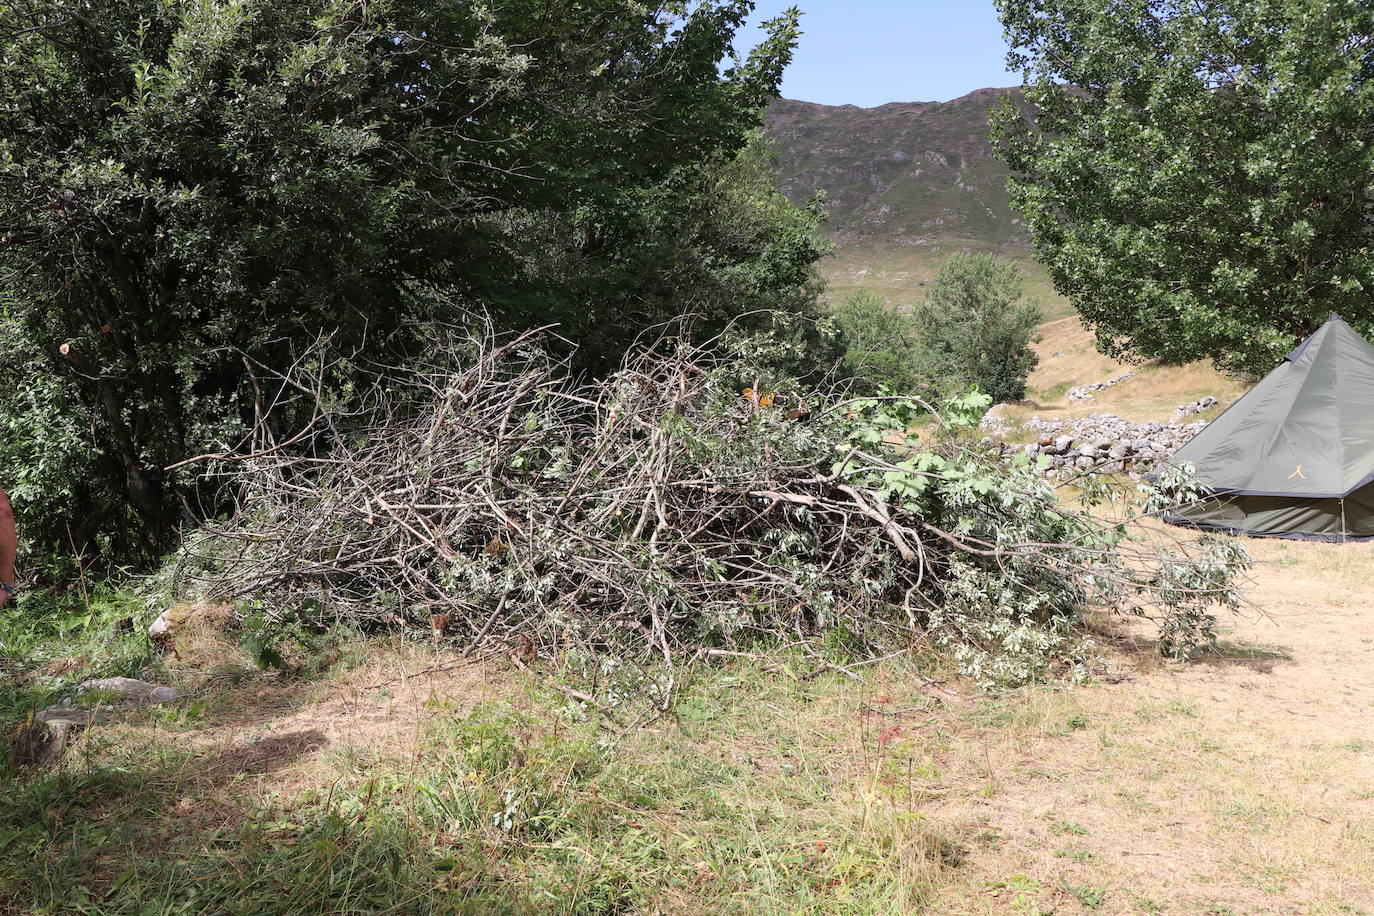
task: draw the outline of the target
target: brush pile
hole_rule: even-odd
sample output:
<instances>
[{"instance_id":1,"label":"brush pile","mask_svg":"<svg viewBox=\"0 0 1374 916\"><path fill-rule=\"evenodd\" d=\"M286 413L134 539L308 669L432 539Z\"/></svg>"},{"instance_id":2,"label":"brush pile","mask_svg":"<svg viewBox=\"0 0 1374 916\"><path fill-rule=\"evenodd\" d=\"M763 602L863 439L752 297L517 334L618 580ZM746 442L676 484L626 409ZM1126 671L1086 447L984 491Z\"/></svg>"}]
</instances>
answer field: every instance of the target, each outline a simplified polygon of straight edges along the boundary
<instances>
[{"instance_id":1,"label":"brush pile","mask_svg":"<svg viewBox=\"0 0 1374 916\"><path fill-rule=\"evenodd\" d=\"M1160 623L1163 649L1180 654L1210 638L1209 607L1237 602L1234 578L1246 559L1229 541L1169 542L1119 505L1108 520L1060 500L1024 457L1012 460L970 442L987 399L968 398L951 406L947 431L923 447L902 438L923 409L905 398L852 399L803 386L773 368L798 355L772 339L740 338L700 348L669 339L629 355L620 371L601 381L579 382L536 334L503 339L489 331L437 340L432 366L381 370L371 391L330 394L328 361L315 357L262 386L280 393L261 413L309 404L310 423L280 445L266 433L246 454L215 456L212 473L224 474L241 508L226 521L208 523L188 541L176 565L178 591L249 600L273 614L314 613L429 628L473 649L676 657L785 642L885 655L924 642L952 651L964 669L984 683L1011 683L1084 671L1081 616L1090 607L1152 617ZM1164 495L1146 487L1138 511L1160 508Z\"/></svg>"}]
</instances>

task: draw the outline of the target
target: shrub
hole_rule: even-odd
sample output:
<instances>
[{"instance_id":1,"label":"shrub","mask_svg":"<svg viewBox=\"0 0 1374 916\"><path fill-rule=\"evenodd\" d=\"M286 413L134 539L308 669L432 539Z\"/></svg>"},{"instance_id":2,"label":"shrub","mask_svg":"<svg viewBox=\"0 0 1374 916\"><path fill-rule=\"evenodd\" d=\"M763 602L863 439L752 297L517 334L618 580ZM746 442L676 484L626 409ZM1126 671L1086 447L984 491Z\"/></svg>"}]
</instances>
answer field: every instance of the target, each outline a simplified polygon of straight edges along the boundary
<instances>
[{"instance_id":1,"label":"shrub","mask_svg":"<svg viewBox=\"0 0 1374 916\"><path fill-rule=\"evenodd\" d=\"M919 372L916 325L910 317L894 310L880 296L861 288L850 294L833 310L832 317L843 347L842 367L845 375L854 381L857 389L870 394L884 389L905 392L914 392L923 375Z\"/></svg>"},{"instance_id":2,"label":"shrub","mask_svg":"<svg viewBox=\"0 0 1374 916\"><path fill-rule=\"evenodd\" d=\"M919 361L935 389L975 386L998 402L1025 399L1027 378L1039 359L1031 348L1035 329L1044 316L1036 304L1022 301L1022 284L1015 265L989 254L960 252L946 261L928 288L928 297L915 314L920 333Z\"/></svg>"}]
</instances>

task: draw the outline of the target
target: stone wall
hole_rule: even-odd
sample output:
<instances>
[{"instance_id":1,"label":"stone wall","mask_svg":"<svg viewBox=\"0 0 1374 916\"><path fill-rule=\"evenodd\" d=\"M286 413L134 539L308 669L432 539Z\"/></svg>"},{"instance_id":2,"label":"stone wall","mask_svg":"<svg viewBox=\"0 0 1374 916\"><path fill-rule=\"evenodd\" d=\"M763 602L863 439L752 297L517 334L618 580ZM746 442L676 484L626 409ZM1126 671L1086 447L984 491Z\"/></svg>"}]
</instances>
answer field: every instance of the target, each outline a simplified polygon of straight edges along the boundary
<instances>
[{"instance_id":1,"label":"stone wall","mask_svg":"<svg viewBox=\"0 0 1374 916\"><path fill-rule=\"evenodd\" d=\"M1132 369L1110 379L1088 385L1071 387L1067 392L1067 399L1072 402L1095 400L1095 392L1109 388L1126 380L1133 376L1136 370Z\"/></svg>"},{"instance_id":2,"label":"stone wall","mask_svg":"<svg viewBox=\"0 0 1374 916\"><path fill-rule=\"evenodd\" d=\"M1206 421L1199 420L1187 423L1153 421L1135 424L1111 413L1095 413L1088 416L1060 421L1044 420L1037 416L1025 422L1021 428L1038 434L1037 440L1026 444L1003 443L1001 447L1004 455L1022 451L1034 460L1042 455L1048 458L1047 472L1058 474L1094 470L1106 473L1127 473L1135 476L1146 471L1169 456L1206 426ZM988 416L981 428L990 435L986 442L991 445L1008 434L1012 429L1004 418Z\"/></svg>"},{"instance_id":3,"label":"stone wall","mask_svg":"<svg viewBox=\"0 0 1374 916\"><path fill-rule=\"evenodd\" d=\"M1067 421L1045 421L1035 417L1024 425L1040 433L1040 440L1021 446L1024 452L1033 458L1043 455L1048 457L1050 470L1086 470L1095 468L1105 473L1142 472L1165 459L1190 439L1207 424L1204 420L1187 423L1167 423L1159 422L1133 423L1111 413L1095 413L1089 416Z\"/></svg>"}]
</instances>

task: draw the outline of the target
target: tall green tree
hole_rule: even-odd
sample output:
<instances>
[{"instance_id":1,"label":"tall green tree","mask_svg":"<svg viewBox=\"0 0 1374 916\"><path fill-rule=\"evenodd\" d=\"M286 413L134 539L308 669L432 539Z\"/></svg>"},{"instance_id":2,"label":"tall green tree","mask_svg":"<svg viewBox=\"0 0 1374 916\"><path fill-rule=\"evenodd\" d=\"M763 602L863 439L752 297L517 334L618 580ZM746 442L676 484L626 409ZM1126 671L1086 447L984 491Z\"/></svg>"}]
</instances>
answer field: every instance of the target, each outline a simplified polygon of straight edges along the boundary
<instances>
[{"instance_id":1,"label":"tall green tree","mask_svg":"<svg viewBox=\"0 0 1374 916\"><path fill-rule=\"evenodd\" d=\"M957 252L945 262L927 288L927 298L913 315L920 334L918 361L933 390L946 393L953 388L974 385L998 402L1024 399L1028 375L1039 361L1031 345L1043 314L1036 304L1023 299L1023 286L1016 264L982 252Z\"/></svg>"},{"instance_id":2,"label":"tall green tree","mask_svg":"<svg viewBox=\"0 0 1374 916\"><path fill-rule=\"evenodd\" d=\"M796 10L770 22L764 42L742 58L731 46L753 3L741 0L641 4L632 0L509 0L498 4L425 0L152 0L0 0L0 305L11 358L0 362L0 410L12 439L0 444L0 457L17 481L25 531L50 542L101 543L116 554L165 549L178 523L204 509L207 495L194 470L161 470L191 455L235 445L259 405L247 366L283 367L320 334L379 362L423 343L425 322L446 317L445 302L484 307L509 328L558 322L570 339L589 341L587 364L606 364L640 330L686 310L720 323L731 309L810 306L819 246L813 215L787 207L767 178L767 150L757 143L742 160L796 42Z\"/></svg>"},{"instance_id":3,"label":"tall green tree","mask_svg":"<svg viewBox=\"0 0 1374 916\"><path fill-rule=\"evenodd\" d=\"M1104 352L1181 361L1209 357L1226 367L1261 374L1334 309L1365 331L1374 331L1374 197L1374 6L1363 0L997 0L1015 67L1023 70L1033 121L1011 104L996 116L995 147L1013 169L1012 194L1056 283L1093 327Z\"/></svg>"},{"instance_id":4,"label":"tall green tree","mask_svg":"<svg viewBox=\"0 0 1374 916\"><path fill-rule=\"evenodd\" d=\"M820 229L825 214L819 204L795 207L781 192L773 147L761 131L754 131L742 150L729 149L672 169L652 184L628 190L609 204L581 203L567 210L521 210L490 218L497 242L475 266L471 293L509 325L531 327L558 321L560 333L577 342L580 365L598 371L615 366L628 342L643 330L684 315L699 335L711 336L743 315L774 311L813 314L821 283L814 265L829 248Z\"/></svg>"}]
</instances>

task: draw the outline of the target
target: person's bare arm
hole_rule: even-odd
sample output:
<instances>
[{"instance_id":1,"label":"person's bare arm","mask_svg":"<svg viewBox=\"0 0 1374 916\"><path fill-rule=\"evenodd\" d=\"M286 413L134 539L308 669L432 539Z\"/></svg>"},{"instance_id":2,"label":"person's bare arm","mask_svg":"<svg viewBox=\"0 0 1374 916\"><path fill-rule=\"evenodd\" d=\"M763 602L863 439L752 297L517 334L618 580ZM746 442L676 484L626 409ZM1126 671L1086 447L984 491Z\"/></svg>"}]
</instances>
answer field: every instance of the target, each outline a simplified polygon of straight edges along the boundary
<instances>
[{"instance_id":1,"label":"person's bare arm","mask_svg":"<svg viewBox=\"0 0 1374 916\"><path fill-rule=\"evenodd\" d=\"M13 594L13 588L17 547L17 537L12 506L6 493L0 487L0 586L8 586L8 588L0 587L0 607L4 606Z\"/></svg>"}]
</instances>

